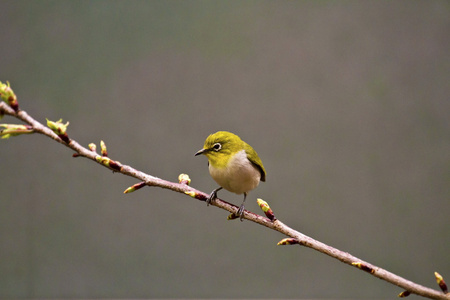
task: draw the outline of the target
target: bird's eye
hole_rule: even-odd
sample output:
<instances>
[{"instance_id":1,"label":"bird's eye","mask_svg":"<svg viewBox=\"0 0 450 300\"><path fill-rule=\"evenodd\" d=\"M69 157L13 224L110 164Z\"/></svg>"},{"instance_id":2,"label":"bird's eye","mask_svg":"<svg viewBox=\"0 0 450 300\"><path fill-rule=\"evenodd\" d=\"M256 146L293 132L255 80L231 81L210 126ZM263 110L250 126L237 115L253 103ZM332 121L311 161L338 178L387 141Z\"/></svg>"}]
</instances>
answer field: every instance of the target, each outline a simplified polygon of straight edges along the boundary
<instances>
[{"instance_id":1,"label":"bird's eye","mask_svg":"<svg viewBox=\"0 0 450 300\"><path fill-rule=\"evenodd\" d=\"M219 143L215 143L213 146L213 150L217 152L218 151L222 148L221 144Z\"/></svg>"}]
</instances>

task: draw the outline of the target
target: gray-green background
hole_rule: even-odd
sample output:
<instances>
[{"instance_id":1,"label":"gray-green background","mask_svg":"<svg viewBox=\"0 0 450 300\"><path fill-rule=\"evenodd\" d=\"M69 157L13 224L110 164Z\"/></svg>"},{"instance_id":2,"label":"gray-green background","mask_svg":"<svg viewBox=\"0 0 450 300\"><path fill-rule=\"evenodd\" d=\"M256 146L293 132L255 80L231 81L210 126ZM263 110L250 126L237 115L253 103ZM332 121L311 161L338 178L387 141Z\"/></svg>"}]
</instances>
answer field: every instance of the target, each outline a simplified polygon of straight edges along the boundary
<instances>
[{"instance_id":1,"label":"gray-green background","mask_svg":"<svg viewBox=\"0 0 450 300\"><path fill-rule=\"evenodd\" d=\"M260 213L255 200L258 196L269 202L280 220L304 233L421 284L436 288L433 272L438 271L450 282L450 96L450 3L446 1L30 1L0 1L0 81L10 81L19 98L21 108L43 123L46 119L70 121L69 136L84 145L104 139L112 158L163 179L176 180L180 173L189 173L193 186L209 193L216 185L207 172L206 157L194 157L207 135L218 130L230 130L256 148L268 172L267 181L249 194L247 209ZM150 187L125 196L122 192L137 180L113 173L83 158L74 159L70 150L43 136L33 135L0 140L0 298L30 297L235 298L394 298L402 290L308 248L275 246L284 236L248 222L226 221L227 213L181 194ZM219 196L238 205L242 197L223 191ZM1 122L15 124L16 120L6 116Z\"/></svg>"}]
</instances>

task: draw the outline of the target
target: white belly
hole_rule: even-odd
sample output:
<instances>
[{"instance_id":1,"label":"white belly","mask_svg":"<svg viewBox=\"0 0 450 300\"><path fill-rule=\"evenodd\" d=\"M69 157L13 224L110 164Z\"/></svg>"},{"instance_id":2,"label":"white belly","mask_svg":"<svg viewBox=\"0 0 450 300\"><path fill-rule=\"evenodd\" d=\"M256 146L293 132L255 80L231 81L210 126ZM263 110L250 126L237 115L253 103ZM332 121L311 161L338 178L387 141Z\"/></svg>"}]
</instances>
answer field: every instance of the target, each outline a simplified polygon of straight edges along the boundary
<instances>
[{"instance_id":1,"label":"white belly","mask_svg":"<svg viewBox=\"0 0 450 300\"><path fill-rule=\"evenodd\" d=\"M244 149L236 154L233 158L231 158L227 167L225 168L214 168L210 163L209 168L210 176L222 187L231 192L238 194L249 192L258 186L261 176L260 172L247 158L245 151Z\"/></svg>"}]
</instances>

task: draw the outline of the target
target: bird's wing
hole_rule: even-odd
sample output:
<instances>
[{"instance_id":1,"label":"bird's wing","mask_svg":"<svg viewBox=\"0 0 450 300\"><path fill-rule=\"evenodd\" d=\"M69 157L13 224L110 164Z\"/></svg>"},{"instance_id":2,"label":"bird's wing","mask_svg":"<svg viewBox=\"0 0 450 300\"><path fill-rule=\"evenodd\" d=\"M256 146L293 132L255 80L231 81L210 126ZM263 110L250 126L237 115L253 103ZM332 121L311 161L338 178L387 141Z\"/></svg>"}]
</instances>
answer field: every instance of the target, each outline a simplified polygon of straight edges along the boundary
<instances>
[{"instance_id":1,"label":"bird's wing","mask_svg":"<svg viewBox=\"0 0 450 300\"><path fill-rule=\"evenodd\" d=\"M244 148L247 155L247 157L254 166L260 171L261 175L261 176L260 180L264 182L265 182L266 176L266 172L262 162L257 153L251 146L244 142Z\"/></svg>"}]
</instances>

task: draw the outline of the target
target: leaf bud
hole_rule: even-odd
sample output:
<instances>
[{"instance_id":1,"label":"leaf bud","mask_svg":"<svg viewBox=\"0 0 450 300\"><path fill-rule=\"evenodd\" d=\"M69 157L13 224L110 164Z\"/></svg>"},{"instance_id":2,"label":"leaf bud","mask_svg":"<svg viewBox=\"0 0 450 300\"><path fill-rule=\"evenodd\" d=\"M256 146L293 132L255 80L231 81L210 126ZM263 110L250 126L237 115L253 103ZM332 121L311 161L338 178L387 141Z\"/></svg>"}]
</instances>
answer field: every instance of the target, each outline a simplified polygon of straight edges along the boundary
<instances>
[{"instance_id":1,"label":"leaf bud","mask_svg":"<svg viewBox=\"0 0 450 300\"><path fill-rule=\"evenodd\" d=\"M11 124L0 124L0 127L4 127L6 129L0 130L0 135L2 139L7 139L12 136L17 136L23 134L29 134L34 132L33 127L29 125Z\"/></svg>"},{"instance_id":2,"label":"leaf bud","mask_svg":"<svg viewBox=\"0 0 450 300\"><path fill-rule=\"evenodd\" d=\"M14 92L10 87L10 84L7 80L7 84L3 83L0 80L0 97L16 112L18 112L19 108L17 98Z\"/></svg>"},{"instance_id":3,"label":"leaf bud","mask_svg":"<svg viewBox=\"0 0 450 300\"><path fill-rule=\"evenodd\" d=\"M279 245L292 245L299 244L299 241L297 239L293 238L286 238L284 239L283 239L276 244Z\"/></svg>"},{"instance_id":4,"label":"leaf bud","mask_svg":"<svg viewBox=\"0 0 450 300\"><path fill-rule=\"evenodd\" d=\"M402 298L407 297L412 293L408 291L404 291L400 293L399 292L398 297Z\"/></svg>"},{"instance_id":5,"label":"leaf bud","mask_svg":"<svg viewBox=\"0 0 450 300\"><path fill-rule=\"evenodd\" d=\"M358 268L371 274L373 274L375 273L375 269L374 269L370 266L362 262L353 262L352 265L358 267Z\"/></svg>"},{"instance_id":6,"label":"leaf bud","mask_svg":"<svg viewBox=\"0 0 450 300\"><path fill-rule=\"evenodd\" d=\"M273 212L267 202L259 198L258 197L257 202L258 204L262 210L265 214L267 218L268 218L272 221L276 220L276 218Z\"/></svg>"},{"instance_id":7,"label":"leaf bud","mask_svg":"<svg viewBox=\"0 0 450 300\"><path fill-rule=\"evenodd\" d=\"M141 182L140 182L128 188L123 192L126 193L124 194L133 192L145 186L146 185L145 181Z\"/></svg>"},{"instance_id":8,"label":"leaf bud","mask_svg":"<svg viewBox=\"0 0 450 300\"><path fill-rule=\"evenodd\" d=\"M102 139L100 142L101 151L101 155L105 157L109 155L108 154L107 150L106 145Z\"/></svg>"},{"instance_id":9,"label":"leaf bud","mask_svg":"<svg viewBox=\"0 0 450 300\"><path fill-rule=\"evenodd\" d=\"M232 214L228 215L227 220L233 220L239 218L239 216L234 213L230 213Z\"/></svg>"},{"instance_id":10,"label":"leaf bud","mask_svg":"<svg viewBox=\"0 0 450 300\"><path fill-rule=\"evenodd\" d=\"M434 273L434 274L437 282L442 291L446 294L448 293L448 289L446 284L442 276L437 272Z\"/></svg>"},{"instance_id":11,"label":"leaf bud","mask_svg":"<svg viewBox=\"0 0 450 300\"><path fill-rule=\"evenodd\" d=\"M88 146L89 148L92 152L96 152L96 144L94 143L90 143Z\"/></svg>"},{"instance_id":12,"label":"leaf bud","mask_svg":"<svg viewBox=\"0 0 450 300\"><path fill-rule=\"evenodd\" d=\"M65 124L62 123L62 119L59 120L55 122L47 119L47 125L54 133L58 135L59 138L65 142L69 144L70 140L66 132L69 124L69 122L68 122Z\"/></svg>"},{"instance_id":13,"label":"leaf bud","mask_svg":"<svg viewBox=\"0 0 450 300\"><path fill-rule=\"evenodd\" d=\"M180 174L178 177L179 183L182 184L189 185L191 181L190 177L188 176L190 175L184 174Z\"/></svg>"},{"instance_id":14,"label":"leaf bud","mask_svg":"<svg viewBox=\"0 0 450 300\"><path fill-rule=\"evenodd\" d=\"M193 198L197 198L198 195L197 194L195 191L185 191L184 193L187 195L191 196Z\"/></svg>"},{"instance_id":15,"label":"leaf bud","mask_svg":"<svg viewBox=\"0 0 450 300\"><path fill-rule=\"evenodd\" d=\"M119 162L113 160L107 157L101 156L97 155L99 156L96 156L96 160L97 162L114 170L120 171L120 170L122 166Z\"/></svg>"}]
</instances>

